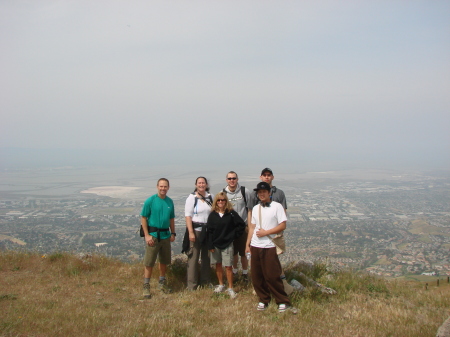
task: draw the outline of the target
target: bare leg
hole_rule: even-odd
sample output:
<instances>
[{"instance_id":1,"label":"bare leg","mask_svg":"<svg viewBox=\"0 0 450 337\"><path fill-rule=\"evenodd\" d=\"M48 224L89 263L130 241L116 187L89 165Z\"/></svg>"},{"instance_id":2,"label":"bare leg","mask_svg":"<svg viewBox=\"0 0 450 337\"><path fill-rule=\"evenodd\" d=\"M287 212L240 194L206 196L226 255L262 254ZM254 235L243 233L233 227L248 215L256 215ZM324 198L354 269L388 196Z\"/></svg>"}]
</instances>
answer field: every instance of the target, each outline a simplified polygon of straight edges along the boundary
<instances>
[{"instance_id":1,"label":"bare leg","mask_svg":"<svg viewBox=\"0 0 450 337\"><path fill-rule=\"evenodd\" d=\"M145 266L144 273L144 278L151 278L153 267L149 267Z\"/></svg>"},{"instance_id":2,"label":"bare leg","mask_svg":"<svg viewBox=\"0 0 450 337\"><path fill-rule=\"evenodd\" d=\"M166 264L162 264L160 263L159 265L160 277L165 277L166 273L167 266Z\"/></svg>"},{"instance_id":3,"label":"bare leg","mask_svg":"<svg viewBox=\"0 0 450 337\"><path fill-rule=\"evenodd\" d=\"M241 258L242 270L248 270L248 258L247 260L246 256L242 256Z\"/></svg>"},{"instance_id":4,"label":"bare leg","mask_svg":"<svg viewBox=\"0 0 450 337\"><path fill-rule=\"evenodd\" d=\"M223 285L223 274L222 263L216 263L216 274L220 285ZM228 274L227 275L228 277Z\"/></svg>"},{"instance_id":5,"label":"bare leg","mask_svg":"<svg viewBox=\"0 0 450 337\"><path fill-rule=\"evenodd\" d=\"M228 283L228 288L233 288L233 276L232 267L230 266L225 267L226 269L226 275Z\"/></svg>"},{"instance_id":6,"label":"bare leg","mask_svg":"<svg viewBox=\"0 0 450 337\"><path fill-rule=\"evenodd\" d=\"M233 267L234 269L238 269L238 254L236 254L235 256L234 254L233 261Z\"/></svg>"}]
</instances>

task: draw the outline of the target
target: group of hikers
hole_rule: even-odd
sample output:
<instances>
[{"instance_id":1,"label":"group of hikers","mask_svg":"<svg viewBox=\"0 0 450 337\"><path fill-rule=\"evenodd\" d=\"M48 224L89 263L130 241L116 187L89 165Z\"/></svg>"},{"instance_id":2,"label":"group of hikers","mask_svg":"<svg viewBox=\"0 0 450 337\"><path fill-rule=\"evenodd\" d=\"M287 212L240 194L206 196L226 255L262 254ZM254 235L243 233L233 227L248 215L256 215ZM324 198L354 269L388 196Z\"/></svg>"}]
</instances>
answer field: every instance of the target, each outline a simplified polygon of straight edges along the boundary
<instances>
[{"instance_id":1,"label":"group of hikers","mask_svg":"<svg viewBox=\"0 0 450 337\"><path fill-rule=\"evenodd\" d=\"M274 178L273 172L269 167L261 170L260 181L252 191L240 185L237 173L233 171L228 172L226 176L227 186L213 197L210 193L207 179L201 176L196 179L194 192L189 195L185 204L186 231L184 235L182 252L188 256L187 273L187 290L195 290L199 287L211 286L210 267L214 263L219 284L214 287L214 293L226 292L233 300L237 295L233 288L233 281L237 278L239 257L242 269L241 281L248 282L249 261L251 265L251 281L259 301L256 309L262 311L266 309L273 297L281 313L288 310L296 314L296 309L292 307L283 285L284 274L278 256L282 249L276 239L286 228L286 212L287 206L284 192L271 184ZM176 238L174 203L167 195L170 186L168 178L160 178L157 183L157 193L146 200L141 211L141 222L145 244L143 297L151 298L150 279L158 256L160 277L158 287L165 292L170 292L166 279L166 268L171 262L171 244ZM223 266L226 272L227 287L225 286L223 276Z\"/></svg>"}]
</instances>

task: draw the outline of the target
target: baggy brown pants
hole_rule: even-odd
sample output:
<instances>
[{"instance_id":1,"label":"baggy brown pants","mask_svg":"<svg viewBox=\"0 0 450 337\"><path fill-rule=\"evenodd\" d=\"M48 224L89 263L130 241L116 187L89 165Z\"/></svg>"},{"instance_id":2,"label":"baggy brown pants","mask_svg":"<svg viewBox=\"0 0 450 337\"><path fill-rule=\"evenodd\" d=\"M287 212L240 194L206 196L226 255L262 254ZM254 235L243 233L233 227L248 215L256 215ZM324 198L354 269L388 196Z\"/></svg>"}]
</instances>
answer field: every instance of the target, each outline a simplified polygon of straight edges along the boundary
<instances>
[{"instance_id":1,"label":"baggy brown pants","mask_svg":"<svg viewBox=\"0 0 450 337\"><path fill-rule=\"evenodd\" d=\"M251 246L251 276L254 289L260 301L267 305L270 303L271 295L272 294L277 304L285 304L290 305L290 301L284 289L283 283L280 277L282 273L282 268L275 247L271 248L259 248Z\"/></svg>"}]
</instances>

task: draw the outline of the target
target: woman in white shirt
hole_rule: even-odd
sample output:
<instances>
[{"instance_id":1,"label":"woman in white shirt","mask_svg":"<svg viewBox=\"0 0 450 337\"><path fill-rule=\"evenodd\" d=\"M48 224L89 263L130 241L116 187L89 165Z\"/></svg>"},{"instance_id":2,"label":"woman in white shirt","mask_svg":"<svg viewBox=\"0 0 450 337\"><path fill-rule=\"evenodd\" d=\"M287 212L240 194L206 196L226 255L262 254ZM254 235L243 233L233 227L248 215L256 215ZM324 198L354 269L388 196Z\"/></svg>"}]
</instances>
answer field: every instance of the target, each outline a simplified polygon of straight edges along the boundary
<instances>
[{"instance_id":1,"label":"woman in white shirt","mask_svg":"<svg viewBox=\"0 0 450 337\"><path fill-rule=\"evenodd\" d=\"M185 215L188 239L189 241L189 249L183 249L188 255L187 282L187 289L194 290L200 285L209 285L211 273L210 262L210 258L206 238L206 225L208 217L211 211L212 197L209 193L208 180L204 177L197 177L195 184L196 187L193 193L188 196L185 206ZM199 258L201 258L200 277L200 284L198 278L199 267L198 265Z\"/></svg>"}]
</instances>

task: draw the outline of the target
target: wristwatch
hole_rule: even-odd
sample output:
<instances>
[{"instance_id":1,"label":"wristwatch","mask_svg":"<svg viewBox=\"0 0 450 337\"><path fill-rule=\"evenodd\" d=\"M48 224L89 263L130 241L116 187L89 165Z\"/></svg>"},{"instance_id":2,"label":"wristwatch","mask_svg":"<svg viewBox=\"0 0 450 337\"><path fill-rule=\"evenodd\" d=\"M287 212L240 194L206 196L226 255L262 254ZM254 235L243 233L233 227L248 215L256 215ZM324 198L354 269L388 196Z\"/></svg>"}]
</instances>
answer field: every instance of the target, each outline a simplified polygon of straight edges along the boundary
<instances>
[{"instance_id":1,"label":"wristwatch","mask_svg":"<svg viewBox=\"0 0 450 337\"><path fill-rule=\"evenodd\" d=\"M176 237L176 233L172 233L170 234Z\"/></svg>"}]
</instances>

